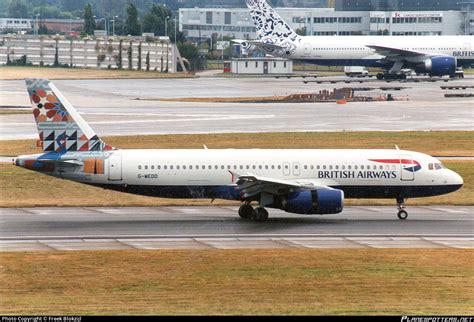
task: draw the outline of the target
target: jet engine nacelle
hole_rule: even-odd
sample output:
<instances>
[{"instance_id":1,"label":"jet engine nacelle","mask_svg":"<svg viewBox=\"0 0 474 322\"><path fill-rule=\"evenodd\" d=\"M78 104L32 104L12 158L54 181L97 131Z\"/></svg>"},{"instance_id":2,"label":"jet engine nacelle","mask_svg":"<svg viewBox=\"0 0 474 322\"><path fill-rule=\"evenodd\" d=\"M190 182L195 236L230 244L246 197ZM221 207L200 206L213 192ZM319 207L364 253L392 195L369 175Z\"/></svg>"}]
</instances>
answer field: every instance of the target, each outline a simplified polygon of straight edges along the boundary
<instances>
[{"instance_id":1,"label":"jet engine nacelle","mask_svg":"<svg viewBox=\"0 0 474 322\"><path fill-rule=\"evenodd\" d=\"M418 72L427 73L437 76L450 75L454 75L456 70L457 65L457 61L455 57L449 56L437 56L425 60L422 66L419 65Z\"/></svg>"},{"instance_id":2,"label":"jet engine nacelle","mask_svg":"<svg viewBox=\"0 0 474 322\"><path fill-rule=\"evenodd\" d=\"M342 190L334 189L322 189L318 190L306 190L294 193L290 195L282 201L282 209L287 212L301 214L334 214L339 213L343 210L344 194Z\"/></svg>"}]
</instances>

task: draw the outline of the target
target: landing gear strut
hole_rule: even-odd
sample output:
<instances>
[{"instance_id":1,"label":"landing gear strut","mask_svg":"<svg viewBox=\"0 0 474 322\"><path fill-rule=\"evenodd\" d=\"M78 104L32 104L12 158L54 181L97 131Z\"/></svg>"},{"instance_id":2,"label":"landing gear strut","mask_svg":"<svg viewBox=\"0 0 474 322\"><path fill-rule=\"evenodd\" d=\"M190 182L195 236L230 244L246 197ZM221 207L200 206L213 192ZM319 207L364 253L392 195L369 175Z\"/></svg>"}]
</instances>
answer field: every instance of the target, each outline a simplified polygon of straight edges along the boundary
<instances>
[{"instance_id":1,"label":"landing gear strut","mask_svg":"<svg viewBox=\"0 0 474 322\"><path fill-rule=\"evenodd\" d=\"M243 203L245 204L241 205L238 211L239 216L243 219L250 219L254 220L258 222L263 222L267 220L268 220L268 212L265 208L261 207L258 207L254 209L249 203Z\"/></svg>"},{"instance_id":2,"label":"landing gear strut","mask_svg":"<svg viewBox=\"0 0 474 322\"><path fill-rule=\"evenodd\" d=\"M398 211L397 215L400 220L405 220L408 216L408 214L406 210L405 209L405 199L403 198L397 198L397 207Z\"/></svg>"}]
</instances>

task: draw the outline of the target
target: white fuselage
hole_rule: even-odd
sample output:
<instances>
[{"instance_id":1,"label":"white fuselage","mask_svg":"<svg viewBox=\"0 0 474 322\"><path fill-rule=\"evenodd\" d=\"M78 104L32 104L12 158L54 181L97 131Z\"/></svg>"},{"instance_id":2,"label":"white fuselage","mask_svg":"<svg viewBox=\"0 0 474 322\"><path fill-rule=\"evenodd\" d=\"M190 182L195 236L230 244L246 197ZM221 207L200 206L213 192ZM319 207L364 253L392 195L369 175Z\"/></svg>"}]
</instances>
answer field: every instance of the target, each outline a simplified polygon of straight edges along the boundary
<instances>
[{"instance_id":1,"label":"white fuselage","mask_svg":"<svg viewBox=\"0 0 474 322\"><path fill-rule=\"evenodd\" d=\"M203 149L201 150L118 150L107 152L105 161L103 174L86 175L82 171L73 172L63 171L54 175L74 180L93 184L120 187L125 191L134 186L133 193L141 193L143 189L153 189L148 194L179 197L211 197L229 199L240 199L231 191L235 190L236 174L243 175L251 174L274 179L281 179L303 183L328 186L344 190L346 197L377 198L402 196L406 198L427 196L451 192L452 187L462 185L462 178L456 173L441 166L439 161L427 154L401 150L302 150L227 149L223 150ZM198 195L193 195L193 190L204 188Z\"/></svg>"},{"instance_id":2,"label":"white fuselage","mask_svg":"<svg viewBox=\"0 0 474 322\"><path fill-rule=\"evenodd\" d=\"M380 61L384 56L378 54L372 49L366 46L374 45L424 53L428 55L444 55L456 57L459 66L472 64L474 61L474 36L303 36L298 38L296 51L287 57L293 59L309 61L322 65L365 66L383 67L386 63ZM415 63L421 62L417 56L402 58Z\"/></svg>"}]
</instances>

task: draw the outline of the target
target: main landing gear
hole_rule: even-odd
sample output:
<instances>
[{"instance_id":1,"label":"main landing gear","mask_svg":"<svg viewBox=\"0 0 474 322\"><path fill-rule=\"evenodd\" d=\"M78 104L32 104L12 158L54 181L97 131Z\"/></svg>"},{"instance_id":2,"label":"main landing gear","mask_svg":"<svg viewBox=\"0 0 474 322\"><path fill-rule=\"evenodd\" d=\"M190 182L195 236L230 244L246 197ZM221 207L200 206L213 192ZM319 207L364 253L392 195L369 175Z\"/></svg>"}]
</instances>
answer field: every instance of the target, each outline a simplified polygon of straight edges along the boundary
<instances>
[{"instance_id":1,"label":"main landing gear","mask_svg":"<svg viewBox=\"0 0 474 322\"><path fill-rule=\"evenodd\" d=\"M256 221L261 222L268 220L268 212L265 208L261 207L256 207L255 209L248 203L243 203L245 204L241 205L238 211L239 216L243 219L251 219Z\"/></svg>"},{"instance_id":2,"label":"main landing gear","mask_svg":"<svg viewBox=\"0 0 474 322\"><path fill-rule=\"evenodd\" d=\"M398 211L397 215L400 220L405 220L408 216L408 214L406 210L405 209L405 199L403 198L397 198L397 207Z\"/></svg>"}]
</instances>

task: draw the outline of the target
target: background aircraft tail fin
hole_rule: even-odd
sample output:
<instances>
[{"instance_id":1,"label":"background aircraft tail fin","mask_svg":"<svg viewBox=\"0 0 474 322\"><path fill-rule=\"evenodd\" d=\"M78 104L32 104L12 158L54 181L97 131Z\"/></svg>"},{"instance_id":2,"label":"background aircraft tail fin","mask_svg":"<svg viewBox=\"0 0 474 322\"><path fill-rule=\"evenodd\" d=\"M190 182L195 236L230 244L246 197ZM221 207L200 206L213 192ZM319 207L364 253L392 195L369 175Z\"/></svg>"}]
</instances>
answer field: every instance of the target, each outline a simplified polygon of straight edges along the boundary
<instances>
[{"instance_id":1,"label":"background aircraft tail fin","mask_svg":"<svg viewBox=\"0 0 474 322\"><path fill-rule=\"evenodd\" d=\"M247 7L250 9L250 14L253 20L257 30L256 30L258 39L264 42L270 42L277 45L281 42L288 41L288 40L295 41L298 36L294 30L283 20L265 0L246 0Z\"/></svg>"},{"instance_id":2,"label":"background aircraft tail fin","mask_svg":"<svg viewBox=\"0 0 474 322\"><path fill-rule=\"evenodd\" d=\"M50 152L65 153L71 151L99 151L112 150L113 148L102 141L67 100L52 83L47 79L26 79L26 84L39 134L39 142L44 152Z\"/></svg>"}]
</instances>

